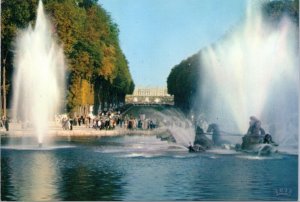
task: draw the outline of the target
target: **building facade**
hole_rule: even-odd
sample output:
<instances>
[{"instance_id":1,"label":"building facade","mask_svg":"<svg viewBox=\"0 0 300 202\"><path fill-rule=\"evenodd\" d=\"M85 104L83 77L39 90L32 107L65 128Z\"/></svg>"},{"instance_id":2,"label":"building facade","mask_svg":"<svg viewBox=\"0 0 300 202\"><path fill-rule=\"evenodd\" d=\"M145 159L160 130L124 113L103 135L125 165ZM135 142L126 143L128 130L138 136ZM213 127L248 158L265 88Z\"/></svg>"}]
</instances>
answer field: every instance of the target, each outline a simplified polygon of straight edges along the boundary
<instances>
[{"instance_id":1,"label":"building facade","mask_svg":"<svg viewBox=\"0 0 300 202\"><path fill-rule=\"evenodd\" d=\"M166 104L173 105L174 103L174 97L168 94L167 92L167 88L165 87L146 88L140 87L136 87L132 95L126 95L125 100L126 103L129 104Z\"/></svg>"}]
</instances>

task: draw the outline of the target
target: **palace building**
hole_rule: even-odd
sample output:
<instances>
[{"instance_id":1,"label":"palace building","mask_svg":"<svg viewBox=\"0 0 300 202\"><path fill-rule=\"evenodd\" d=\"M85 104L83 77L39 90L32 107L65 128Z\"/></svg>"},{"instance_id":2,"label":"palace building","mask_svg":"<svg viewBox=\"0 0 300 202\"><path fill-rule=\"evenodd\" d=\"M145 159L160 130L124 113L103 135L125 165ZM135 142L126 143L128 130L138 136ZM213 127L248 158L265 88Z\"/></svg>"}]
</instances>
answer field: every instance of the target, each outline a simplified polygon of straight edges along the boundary
<instances>
[{"instance_id":1,"label":"palace building","mask_svg":"<svg viewBox=\"0 0 300 202\"><path fill-rule=\"evenodd\" d=\"M174 103L174 96L169 95L166 87L145 88L142 87L136 87L132 95L126 95L125 100L126 104L164 104L173 105Z\"/></svg>"}]
</instances>

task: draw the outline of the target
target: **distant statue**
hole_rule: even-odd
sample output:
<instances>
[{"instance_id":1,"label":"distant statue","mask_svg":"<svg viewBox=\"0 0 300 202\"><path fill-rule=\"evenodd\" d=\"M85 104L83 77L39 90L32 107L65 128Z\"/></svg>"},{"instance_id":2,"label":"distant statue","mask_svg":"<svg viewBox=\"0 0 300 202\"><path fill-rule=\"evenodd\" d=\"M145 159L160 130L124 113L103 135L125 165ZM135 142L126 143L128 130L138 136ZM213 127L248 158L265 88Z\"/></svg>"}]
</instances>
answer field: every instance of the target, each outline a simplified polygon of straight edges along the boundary
<instances>
[{"instance_id":1,"label":"distant statue","mask_svg":"<svg viewBox=\"0 0 300 202\"><path fill-rule=\"evenodd\" d=\"M219 126L215 123L211 123L213 124L209 124L207 131L208 133L212 132L212 138L214 145L219 146L221 143L220 135L220 131Z\"/></svg>"},{"instance_id":2,"label":"distant statue","mask_svg":"<svg viewBox=\"0 0 300 202\"><path fill-rule=\"evenodd\" d=\"M205 150L206 149L202 146L197 144L193 146L192 146L190 142L188 148L189 152L204 152Z\"/></svg>"},{"instance_id":3,"label":"distant statue","mask_svg":"<svg viewBox=\"0 0 300 202\"><path fill-rule=\"evenodd\" d=\"M206 137L206 133L204 133L204 130L200 127L198 126L197 125L195 138L194 145L199 145L206 149L208 149L212 147L213 143L210 139Z\"/></svg>"},{"instance_id":4,"label":"distant statue","mask_svg":"<svg viewBox=\"0 0 300 202\"><path fill-rule=\"evenodd\" d=\"M262 143L263 139L265 135L265 131L261 126L261 121L256 118L255 116L251 116L250 118L249 127L247 133L242 139L243 141L241 147L243 149L252 149L253 145Z\"/></svg>"},{"instance_id":5,"label":"distant statue","mask_svg":"<svg viewBox=\"0 0 300 202\"><path fill-rule=\"evenodd\" d=\"M241 145L237 144L236 146L236 150L245 150L255 152L259 155L268 155L272 153L277 151L274 147L279 145L274 142L273 143L272 136L269 134L265 134L265 130L261 127L261 123L256 117L252 116L250 117L249 130L248 128L247 134L242 137L242 143Z\"/></svg>"},{"instance_id":6,"label":"distant statue","mask_svg":"<svg viewBox=\"0 0 300 202\"><path fill-rule=\"evenodd\" d=\"M251 116L250 118L249 127L247 133L248 135L259 136L263 136L265 135L265 131L261 126L261 121L256 118L255 116Z\"/></svg>"},{"instance_id":7,"label":"distant statue","mask_svg":"<svg viewBox=\"0 0 300 202\"><path fill-rule=\"evenodd\" d=\"M196 129L196 136L199 135L203 135L204 134L204 130L200 127L198 126Z\"/></svg>"},{"instance_id":8,"label":"distant statue","mask_svg":"<svg viewBox=\"0 0 300 202\"><path fill-rule=\"evenodd\" d=\"M195 121L195 125L199 126L201 128L206 131L208 127L208 123L206 119L204 114L200 114L199 116Z\"/></svg>"},{"instance_id":9,"label":"distant statue","mask_svg":"<svg viewBox=\"0 0 300 202\"><path fill-rule=\"evenodd\" d=\"M196 151L193 147L190 141L189 144L188 148L189 152L196 152Z\"/></svg>"},{"instance_id":10,"label":"distant statue","mask_svg":"<svg viewBox=\"0 0 300 202\"><path fill-rule=\"evenodd\" d=\"M272 136L270 134L266 134L264 137L263 143L265 144L269 144L273 143Z\"/></svg>"}]
</instances>

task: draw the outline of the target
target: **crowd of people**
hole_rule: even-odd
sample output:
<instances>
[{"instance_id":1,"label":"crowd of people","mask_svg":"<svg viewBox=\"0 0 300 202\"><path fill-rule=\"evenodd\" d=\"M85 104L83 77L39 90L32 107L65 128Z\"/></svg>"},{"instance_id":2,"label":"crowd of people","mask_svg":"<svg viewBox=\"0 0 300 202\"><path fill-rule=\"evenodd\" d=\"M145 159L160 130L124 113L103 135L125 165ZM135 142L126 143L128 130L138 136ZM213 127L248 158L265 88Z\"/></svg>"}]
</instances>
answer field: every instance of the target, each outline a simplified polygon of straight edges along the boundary
<instances>
[{"instance_id":1,"label":"crowd of people","mask_svg":"<svg viewBox=\"0 0 300 202\"><path fill-rule=\"evenodd\" d=\"M137 130L151 130L156 128L160 126L164 126L168 127L173 126L183 127L186 128L193 127L192 123L187 121L176 121L164 120L152 119L148 117L144 114L139 114L137 118L131 114L122 115L120 111L114 111L110 110L99 113L97 116L92 115L92 114L84 116L83 115L71 117L65 114L57 116L56 121L61 123L62 128L65 130L73 130L74 126L87 128L91 128L97 130L112 130L116 128L122 129ZM261 121L255 117L251 115L247 134L243 138L243 143L249 139L250 142L269 144L274 143L271 135L266 133L264 129L261 126ZM217 124L210 124L207 130L208 133L212 132L212 140L215 145L219 145L220 139L220 131ZM9 132L9 119L3 116L0 120L0 127ZM201 122L195 124L202 130L201 134L205 134L201 126L206 126ZM24 125L30 125L30 123L25 122L21 124L21 128L25 128Z\"/></svg>"},{"instance_id":2,"label":"crowd of people","mask_svg":"<svg viewBox=\"0 0 300 202\"><path fill-rule=\"evenodd\" d=\"M123 116L120 112L110 111L106 112L101 112L96 116L92 115L88 115L84 116L82 115L74 117L74 118L66 116L61 119L62 128L65 130L73 130L74 125L75 126L88 128L92 128L96 130L112 130L116 128L119 128L135 130L137 129L144 130L151 130L157 128L159 122L151 119L146 119L145 115L141 114L138 118L133 116L132 114Z\"/></svg>"}]
</instances>

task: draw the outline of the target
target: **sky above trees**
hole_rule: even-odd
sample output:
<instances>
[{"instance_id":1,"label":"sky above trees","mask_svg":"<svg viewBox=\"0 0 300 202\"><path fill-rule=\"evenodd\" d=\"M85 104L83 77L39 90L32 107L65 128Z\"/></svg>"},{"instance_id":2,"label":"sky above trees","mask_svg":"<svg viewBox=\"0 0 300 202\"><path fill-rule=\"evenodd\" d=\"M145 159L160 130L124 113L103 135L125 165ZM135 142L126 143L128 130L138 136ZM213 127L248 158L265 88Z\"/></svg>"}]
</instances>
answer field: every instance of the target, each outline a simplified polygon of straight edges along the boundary
<instances>
[{"instance_id":1,"label":"sky above trees","mask_svg":"<svg viewBox=\"0 0 300 202\"><path fill-rule=\"evenodd\" d=\"M245 0L147 0L99 0L99 3L109 12L113 19L118 24L120 31L120 45L129 62L129 66L136 86L166 86L167 77L172 67L177 64L183 59L188 57L198 51L202 48L215 42L234 27L243 17L247 1Z\"/></svg>"}]
</instances>

